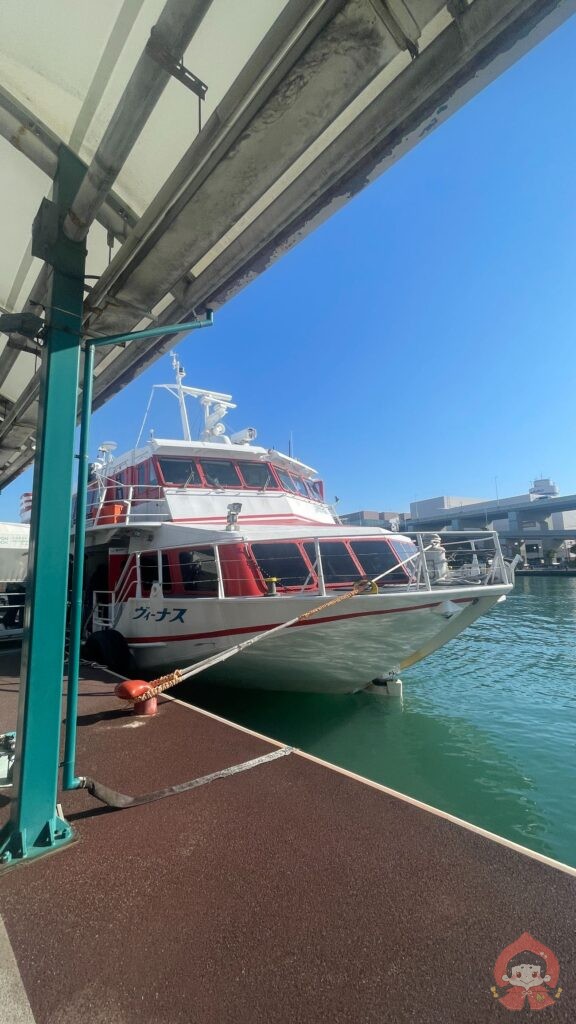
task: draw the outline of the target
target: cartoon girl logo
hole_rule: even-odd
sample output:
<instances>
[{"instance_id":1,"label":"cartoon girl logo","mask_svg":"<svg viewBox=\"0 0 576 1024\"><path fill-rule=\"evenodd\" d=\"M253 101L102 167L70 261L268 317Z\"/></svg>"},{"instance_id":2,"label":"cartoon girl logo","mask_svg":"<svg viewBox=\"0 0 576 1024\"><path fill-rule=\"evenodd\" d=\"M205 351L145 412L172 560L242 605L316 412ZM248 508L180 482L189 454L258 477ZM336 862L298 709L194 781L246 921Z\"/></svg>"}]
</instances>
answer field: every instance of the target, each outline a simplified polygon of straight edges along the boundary
<instances>
[{"instance_id":1,"label":"cartoon girl logo","mask_svg":"<svg viewBox=\"0 0 576 1024\"><path fill-rule=\"evenodd\" d=\"M496 986L492 987L492 994L503 1006L512 1011L531 1010L541 1010L554 1004L560 996L562 990L558 986L560 968L555 954L527 933L523 933L515 942L505 948L500 954L494 966L494 975Z\"/></svg>"}]
</instances>

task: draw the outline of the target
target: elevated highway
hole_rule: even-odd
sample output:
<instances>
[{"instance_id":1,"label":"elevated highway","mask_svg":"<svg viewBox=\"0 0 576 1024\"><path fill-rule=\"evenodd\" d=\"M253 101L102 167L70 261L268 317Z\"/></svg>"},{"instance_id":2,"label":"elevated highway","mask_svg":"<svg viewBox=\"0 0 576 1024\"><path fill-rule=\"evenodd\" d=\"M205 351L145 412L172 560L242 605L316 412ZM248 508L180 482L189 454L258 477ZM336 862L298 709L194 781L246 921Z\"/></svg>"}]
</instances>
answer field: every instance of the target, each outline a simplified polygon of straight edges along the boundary
<instances>
[{"instance_id":1,"label":"elevated highway","mask_svg":"<svg viewBox=\"0 0 576 1024\"><path fill-rule=\"evenodd\" d=\"M576 494L563 496L538 498L533 501L523 501L515 503L481 503L477 508L474 504L438 510L421 517L413 517L407 521L406 528L412 530L452 528L459 529L487 527L502 520L508 520L508 533L516 535L527 524L542 523L547 522L552 514L569 511L576 511ZM545 534L550 537L550 532L544 529ZM506 528L499 532L506 533ZM528 532L533 535L531 528Z\"/></svg>"}]
</instances>

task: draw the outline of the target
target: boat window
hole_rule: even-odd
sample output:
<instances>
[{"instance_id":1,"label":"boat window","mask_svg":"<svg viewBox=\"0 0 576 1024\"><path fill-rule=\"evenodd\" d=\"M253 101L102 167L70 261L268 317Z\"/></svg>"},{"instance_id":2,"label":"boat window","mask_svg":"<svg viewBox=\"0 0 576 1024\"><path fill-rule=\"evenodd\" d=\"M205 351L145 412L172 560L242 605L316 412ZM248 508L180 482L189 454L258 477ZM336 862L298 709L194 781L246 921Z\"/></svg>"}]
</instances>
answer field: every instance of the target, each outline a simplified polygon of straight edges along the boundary
<instances>
[{"instance_id":1,"label":"boat window","mask_svg":"<svg viewBox=\"0 0 576 1024\"><path fill-rule=\"evenodd\" d=\"M149 461L149 483L154 485L158 485L158 480L155 467L153 461Z\"/></svg>"},{"instance_id":2,"label":"boat window","mask_svg":"<svg viewBox=\"0 0 576 1024\"><path fill-rule=\"evenodd\" d=\"M158 569L158 552L143 552L140 556L140 574L142 589L149 593L153 583L158 582L159 578ZM163 591L168 592L173 589L170 566L167 553L163 552L161 557L162 559L162 585Z\"/></svg>"},{"instance_id":3,"label":"boat window","mask_svg":"<svg viewBox=\"0 0 576 1024\"><path fill-rule=\"evenodd\" d=\"M203 596L218 595L218 570L213 548L208 548L201 550L192 550L179 552L180 571L185 591L199 594Z\"/></svg>"},{"instance_id":4,"label":"boat window","mask_svg":"<svg viewBox=\"0 0 576 1024\"><path fill-rule=\"evenodd\" d=\"M317 572L316 557L316 547L314 542L307 541L303 545L306 554L314 571Z\"/></svg>"},{"instance_id":5,"label":"boat window","mask_svg":"<svg viewBox=\"0 0 576 1024\"><path fill-rule=\"evenodd\" d=\"M307 480L306 482L313 498L316 500L323 501L322 486L321 481L315 481Z\"/></svg>"},{"instance_id":6,"label":"boat window","mask_svg":"<svg viewBox=\"0 0 576 1024\"><path fill-rule=\"evenodd\" d=\"M361 573L343 542L321 542L320 546L325 583L336 585L354 581L361 577Z\"/></svg>"},{"instance_id":7,"label":"boat window","mask_svg":"<svg viewBox=\"0 0 576 1024\"><path fill-rule=\"evenodd\" d=\"M167 552L162 552L162 585L163 593L167 593L173 591L172 575Z\"/></svg>"},{"instance_id":8,"label":"boat window","mask_svg":"<svg viewBox=\"0 0 576 1024\"><path fill-rule=\"evenodd\" d=\"M157 552L145 552L140 555L140 572L141 584L144 591L149 592L153 583L158 582L158 559Z\"/></svg>"},{"instance_id":9,"label":"boat window","mask_svg":"<svg viewBox=\"0 0 576 1024\"><path fill-rule=\"evenodd\" d=\"M197 485L201 484L200 477L195 462L190 459L182 459L160 458L159 465L165 485L184 486Z\"/></svg>"},{"instance_id":10,"label":"boat window","mask_svg":"<svg viewBox=\"0 0 576 1024\"><path fill-rule=\"evenodd\" d=\"M95 508L98 504L98 490L94 487L90 487L87 492L87 500L86 513L87 517L91 518L95 512Z\"/></svg>"},{"instance_id":11,"label":"boat window","mask_svg":"<svg viewBox=\"0 0 576 1024\"><path fill-rule=\"evenodd\" d=\"M221 460L208 460L204 459L199 461L207 483L211 487L241 487L241 483L239 475L235 466L232 462Z\"/></svg>"},{"instance_id":12,"label":"boat window","mask_svg":"<svg viewBox=\"0 0 576 1024\"><path fill-rule=\"evenodd\" d=\"M251 547L259 568L265 578L276 577L281 587L302 587L309 579L310 571L297 544L288 542L278 543L254 543Z\"/></svg>"},{"instance_id":13,"label":"boat window","mask_svg":"<svg viewBox=\"0 0 576 1024\"><path fill-rule=\"evenodd\" d=\"M296 491L296 488L294 482L289 474L277 468L276 469L277 475L284 489L292 492Z\"/></svg>"},{"instance_id":14,"label":"boat window","mask_svg":"<svg viewBox=\"0 0 576 1024\"><path fill-rule=\"evenodd\" d=\"M305 482L302 478L295 476L292 478L296 488L299 493L303 496L307 498L309 497Z\"/></svg>"},{"instance_id":15,"label":"boat window","mask_svg":"<svg viewBox=\"0 0 576 1024\"><path fill-rule=\"evenodd\" d=\"M260 463L242 462L239 467L246 486L262 489L271 488L277 488L276 482L268 465Z\"/></svg>"},{"instance_id":16,"label":"boat window","mask_svg":"<svg viewBox=\"0 0 576 1024\"><path fill-rule=\"evenodd\" d=\"M146 462L140 462L137 467L137 485L144 485L146 482Z\"/></svg>"},{"instance_id":17,"label":"boat window","mask_svg":"<svg viewBox=\"0 0 576 1024\"><path fill-rule=\"evenodd\" d=\"M413 561L406 563L405 569L409 575L414 575L416 571L417 565L418 547L411 541L406 539L402 540L390 540L390 545L396 553L400 561L404 561L414 555Z\"/></svg>"},{"instance_id":18,"label":"boat window","mask_svg":"<svg viewBox=\"0 0 576 1024\"><path fill-rule=\"evenodd\" d=\"M398 563L399 557L390 547L386 541L375 539L373 540L351 541L351 547L363 567L366 576L373 578L387 572ZM388 574L381 583L406 582L406 576L405 571L401 568Z\"/></svg>"},{"instance_id":19,"label":"boat window","mask_svg":"<svg viewBox=\"0 0 576 1024\"><path fill-rule=\"evenodd\" d=\"M113 485L110 487L108 495L108 500L114 500L119 501L123 500L124 496L124 489L123 485L121 481L121 475L113 480Z\"/></svg>"}]
</instances>

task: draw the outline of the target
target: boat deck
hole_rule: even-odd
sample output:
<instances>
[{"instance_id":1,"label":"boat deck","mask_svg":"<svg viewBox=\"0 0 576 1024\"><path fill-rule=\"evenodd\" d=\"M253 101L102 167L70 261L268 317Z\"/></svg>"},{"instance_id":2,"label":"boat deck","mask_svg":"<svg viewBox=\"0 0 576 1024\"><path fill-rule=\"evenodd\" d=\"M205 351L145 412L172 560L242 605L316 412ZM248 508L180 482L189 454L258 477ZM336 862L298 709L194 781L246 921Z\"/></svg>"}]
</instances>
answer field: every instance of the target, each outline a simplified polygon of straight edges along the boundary
<instances>
[{"instance_id":1,"label":"boat deck","mask_svg":"<svg viewBox=\"0 0 576 1024\"><path fill-rule=\"evenodd\" d=\"M0 910L7 933L0 928L0 998L6 1007L2 1021L44 1024L271 1024L275 1022L370 1024L413 1022L469 1024L509 1018L492 994L494 962L502 949L527 931L554 951L560 962L562 995L551 1013L556 1022L574 1021L576 1003L575 872L554 867L363 780L296 752L248 771L146 806L111 812L83 791L61 795L65 813L78 839L56 854L8 870L0 876ZM113 693L114 676L85 667L80 697L78 771L126 793L139 794L188 780L273 751L279 745L175 701L162 700L157 718L128 717ZM14 727L17 697L17 662L12 654L0 659L0 719L2 731ZM3 815L9 790L0 791Z\"/></svg>"}]
</instances>

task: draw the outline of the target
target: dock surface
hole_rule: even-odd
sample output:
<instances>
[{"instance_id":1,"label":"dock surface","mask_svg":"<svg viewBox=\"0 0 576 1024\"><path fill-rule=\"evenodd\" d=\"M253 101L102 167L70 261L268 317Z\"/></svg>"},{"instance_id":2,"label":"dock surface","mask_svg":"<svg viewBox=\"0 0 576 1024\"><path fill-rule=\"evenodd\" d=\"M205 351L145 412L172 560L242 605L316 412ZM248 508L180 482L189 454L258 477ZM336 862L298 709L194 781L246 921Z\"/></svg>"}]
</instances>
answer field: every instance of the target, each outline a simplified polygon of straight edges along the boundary
<instances>
[{"instance_id":1,"label":"dock surface","mask_svg":"<svg viewBox=\"0 0 576 1024\"><path fill-rule=\"evenodd\" d=\"M247 771L148 805L112 812L83 791L62 794L63 809L78 838L58 853L0 872L0 911L20 976L25 1007L0 1021L36 1020L36 1024L305 1024L402 1024L408 1022L475 1024L509 1019L509 1012L492 993L494 964L501 950L527 931L557 955L563 992L544 1018L573 1024L576 1014L576 873L546 864L356 777L296 752ZM114 696L115 677L84 666L79 709L78 772L133 796L192 779L273 751L278 745L177 701L162 699L157 717L133 719ZM0 662L0 719L3 731L14 727L17 701L16 658L5 654ZM0 812L6 816L9 790L1 790Z\"/></svg>"}]
</instances>

